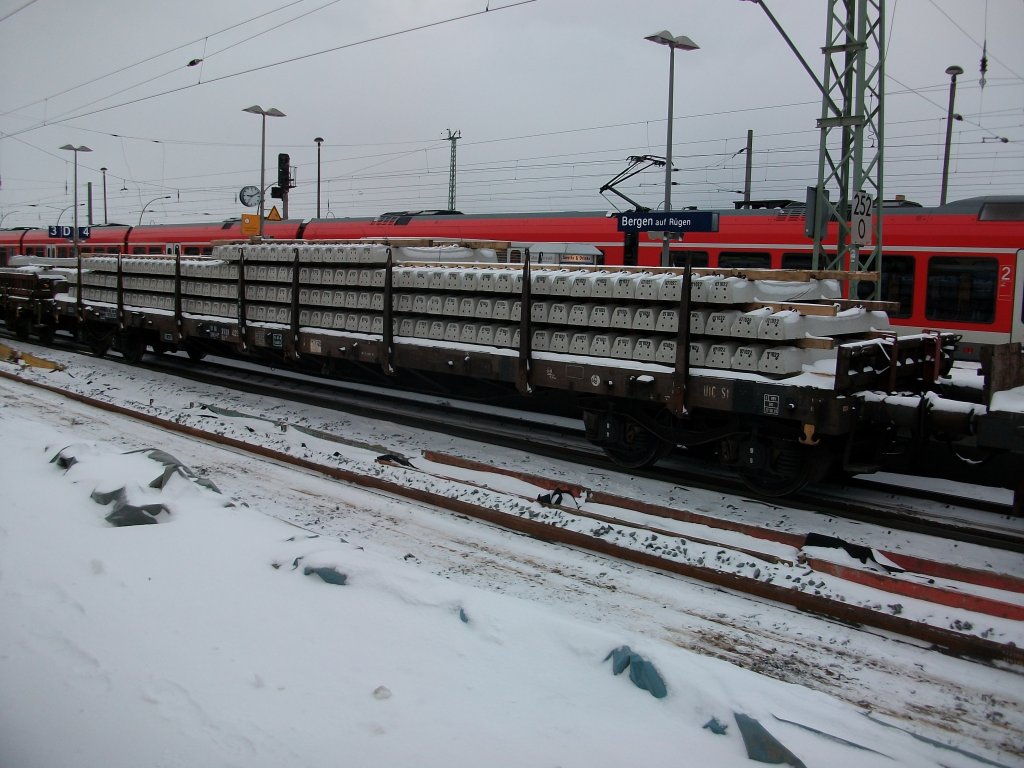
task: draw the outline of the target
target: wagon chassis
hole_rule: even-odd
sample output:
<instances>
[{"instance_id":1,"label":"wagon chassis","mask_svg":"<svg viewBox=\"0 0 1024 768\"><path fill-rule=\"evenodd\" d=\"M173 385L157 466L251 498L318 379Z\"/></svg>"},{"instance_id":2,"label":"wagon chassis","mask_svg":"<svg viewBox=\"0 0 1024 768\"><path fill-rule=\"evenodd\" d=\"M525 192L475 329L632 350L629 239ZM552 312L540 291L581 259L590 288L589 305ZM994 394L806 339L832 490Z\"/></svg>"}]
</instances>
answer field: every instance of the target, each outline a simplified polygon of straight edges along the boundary
<instances>
[{"instance_id":1,"label":"wagon chassis","mask_svg":"<svg viewBox=\"0 0 1024 768\"><path fill-rule=\"evenodd\" d=\"M891 449L887 437L897 435L891 408L866 407L861 393L867 390L919 393L931 388L950 363L957 336L948 333L902 337L890 336L838 346L833 388L797 384L761 376L720 375L703 368L691 370L687 356L689 324L679 322L675 364L669 366L623 360L572 356L532 350L531 312L521 312L518 348L501 348L394 336L393 331L393 259L389 249L383 289L383 334L372 334L299 327L299 247L293 249L290 324L255 322L246 319L246 254L238 247L237 319L203 316L183 311L181 257L175 257L173 311L126 305L122 257L118 258L116 303L83 300L81 271L76 296L38 296L35 305L48 307L53 326L70 330L98 356L114 346L131 364L139 361L149 347L156 353L185 350L194 361L211 352L295 364L330 371L348 364L377 369L387 379L402 371L503 382L526 395L557 389L577 396L588 438L624 467L639 467L655 462L676 445L713 448L722 463L735 468L752 491L771 496L791 493L835 467L852 472L876 469L877 454ZM673 271L684 276L678 317L689 317L691 268ZM522 307L530 306L530 264L522 264ZM6 318L20 300L5 288L3 298ZM869 431L866 452L854 446ZM1021 450L1018 437L1008 449Z\"/></svg>"}]
</instances>

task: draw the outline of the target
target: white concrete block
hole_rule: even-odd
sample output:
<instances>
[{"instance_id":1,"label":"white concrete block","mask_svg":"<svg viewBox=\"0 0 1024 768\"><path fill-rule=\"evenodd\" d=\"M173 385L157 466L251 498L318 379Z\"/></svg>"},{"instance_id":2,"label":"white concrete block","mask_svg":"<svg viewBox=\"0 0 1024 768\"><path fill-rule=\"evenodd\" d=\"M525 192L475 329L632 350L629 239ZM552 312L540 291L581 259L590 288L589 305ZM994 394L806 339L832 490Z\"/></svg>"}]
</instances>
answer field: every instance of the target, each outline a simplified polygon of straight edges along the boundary
<instances>
[{"instance_id":1,"label":"white concrete block","mask_svg":"<svg viewBox=\"0 0 1024 768\"><path fill-rule=\"evenodd\" d=\"M612 298L619 300L634 300L637 280L637 275L632 273L621 273L614 279Z\"/></svg>"},{"instance_id":2,"label":"white concrete block","mask_svg":"<svg viewBox=\"0 0 1024 768\"><path fill-rule=\"evenodd\" d=\"M755 372L759 370L759 362L767 345L759 344L744 344L739 346L733 356L731 367L735 370L753 371Z\"/></svg>"},{"instance_id":3,"label":"white concrete block","mask_svg":"<svg viewBox=\"0 0 1024 768\"><path fill-rule=\"evenodd\" d=\"M636 336L628 335L616 335L612 346L611 357L617 359L633 359L637 338Z\"/></svg>"},{"instance_id":4,"label":"white concrete block","mask_svg":"<svg viewBox=\"0 0 1024 768\"><path fill-rule=\"evenodd\" d=\"M549 351L556 353L568 353L571 340L571 333L563 330L556 330L550 335Z\"/></svg>"},{"instance_id":5,"label":"white concrete block","mask_svg":"<svg viewBox=\"0 0 1024 768\"><path fill-rule=\"evenodd\" d=\"M736 342L730 342L723 341L712 343L705 359L705 366L711 368L727 369L731 368L733 356L740 345Z\"/></svg>"},{"instance_id":6,"label":"white concrete block","mask_svg":"<svg viewBox=\"0 0 1024 768\"><path fill-rule=\"evenodd\" d=\"M593 340L597 334L589 331L580 331L572 334L570 340L569 353L577 355L589 355Z\"/></svg>"},{"instance_id":7,"label":"white concrete block","mask_svg":"<svg viewBox=\"0 0 1024 768\"><path fill-rule=\"evenodd\" d=\"M535 351L549 351L551 331L544 329L537 329L533 331L532 338L532 349Z\"/></svg>"},{"instance_id":8,"label":"white concrete block","mask_svg":"<svg viewBox=\"0 0 1024 768\"><path fill-rule=\"evenodd\" d=\"M639 361L650 362L654 362L656 358L657 346L658 339L650 337L640 337L636 342L634 349L633 359Z\"/></svg>"},{"instance_id":9,"label":"white concrete block","mask_svg":"<svg viewBox=\"0 0 1024 768\"><path fill-rule=\"evenodd\" d=\"M657 309L652 307L640 307L635 310L632 328L638 331L651 331L655 330ZM652 351L652 359L653 357L653 349Z\"/></svg>"},{"instance_id":10,"label":"white concrete block","mask_svg":"<svg viewBox=\"0 0 1024 768\"><path fill-rule=\"evenodd\" d=\"M612 341L613 337L609 334L605 333L594 333L591 343L590 349L588 353L590 356L603 357L609 357L611 354Z\"/></svg>"},{"instance_id":11,"label":"white concrete block","mask_svg":"<svg viewBox=\"0 0 1024 768\"><path fill-rule=\"evenodd\" d=\"M656 362L668 365L674 365L675 361L676 347L676 341L671 339L662 339L659 343L655 360Z\"/></svg>"},{"instance_id":12,"label":"white concrete block","mask_svg":"<svg viewBox=\"0 0 1024 768\"><path fill-rule=\"evenodd\" d=\"M636 311L636 308L631 306L619 306L614 308L611 319L610 327L615 328L628 330L633 328L633 323Z\"/></svg>"},{"instance_id":13,"label":"white concrete block","mask_svg":"<svg viewBox=\"0 0 1024 768\"><path fill-rule=\"evenodd\" d=\"M730 336L732 331L732 327L736 320L742 313L740 310L714 310L708 317L705 333L709 335L726 336Z\"/></svg>"},{"instance_id":14,"label":"white concrete block","mask_svg":"<svg viewBox=\"0 0 1024 768\"><path fill-rule=\"evenodd\" d=\"M738 316L732 326L731 335L737 338L757 339L762 322L768 317L772 315L773 311L769 308L762 308L749 312L745 312Z\"/></svg>"}]
</instances>

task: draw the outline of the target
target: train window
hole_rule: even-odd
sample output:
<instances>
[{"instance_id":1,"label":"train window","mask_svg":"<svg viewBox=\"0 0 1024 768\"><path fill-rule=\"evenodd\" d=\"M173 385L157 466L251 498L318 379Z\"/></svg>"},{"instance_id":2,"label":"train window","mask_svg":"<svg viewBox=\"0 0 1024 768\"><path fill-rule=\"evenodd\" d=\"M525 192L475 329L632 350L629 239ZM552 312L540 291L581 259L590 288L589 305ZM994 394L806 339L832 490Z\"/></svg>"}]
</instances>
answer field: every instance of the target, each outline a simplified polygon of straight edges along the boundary
<instances>
[{"instance_id":1,"label":"train window","mask_svg":"<svg viewBox=\"0 0 1024 768\"><path fill-rule=\"evenodd\" d=\"M147 249L149 254L157 255L161 255L165 252L161 246L151 246Z\"/></svg>"},{"instance_id":2,"label":"train window","mask_svg":"<svg viewBox=\"0 0 1024 768\"><path fill-rule=\"evenodd\" d=\"M782 269L803 270L810 270L812 267L812 253L784 253L782 256L781 265Z\"/></svg>"},{"instance_id":3,"label":"train window","mask_svg":"<svg viewBox=\"0 0 1024 768\"><path fill-rule=\"evenodd\" d=\"M686 256L690 256L692 267L707 267L709 264L709 254L705 251L670 250L670 262L672 266L681 268L685 266L685 260Z\"/></svg>"},{"instance_id":4,"label":"train window","mask_svg":"<svg viewBox=\"0 0 1024 768\"><path fill-rule=\"evenodd\" d=\"M915 258L908 256L888 256L883 254L881 261L881 270L879 290L879 299L883 301L895 302L899 305L897 310L889 313L890 317L909 317L913 312L913 303ZM871 296L874 291L874 284L861 281L858 285L858 293L863 299Z\"/></svg>"},{"instance_id":5,"label":"train window","mask_svg":"<svg viewBox=\"0 0 1024 768\"><path fill-rule=\"evenodd\" d=\"M202 254L202 249L197 246L185 246L183 249L183 254L187 256L194 256Z\"/></svg>"},{"instance_id":6,"label":"train window","mask_svg":"<svg viewBox=\"0 0 1024 768\"><path fill-rule=\"evenodd\" d=\"M994 258L933 257L929 260L927 283L926 317L930 320L989 323L994 319L998 263Z\"/></svg>"},{"instance_id":7,"label":"train window","mask_svg":"<svg viewBox=\"0 0 1024 768\"><path fill-rule=\"evenodd\" d=\"M1010 201L992 201L983 204L979 215L979 221L1024 221L1024 202Z\"/></svg>"},{"instance_id":8,"label":"train window","mask_svg":"<svg viewBox=\"0 0 1024 768\"><path fill-rule=\"evenodd\" d=\"M718 259L718 266L724 268L742 268L769 269L771 265L770 254L758 252L720 252Z\"/></svg>"},{"instance_id":9,"label":"train window","mask_svg":"<svg viewBox=\"0 0 1024 768\"><path fill-rule=\"evenodd\" d=\"M807 253L783 253L781 261L781 269L804 270L812 270L812 264L813 254L809 252ZM834 260L835 254L833 253L823 252L819 260L819 269L825 269L827 264L830 260Z\"/></svg>"},{"instance_id":10,"label":"train window","mask_svg":"<svg viewBox=\"0 0 1024 768\"><path fill-rule=\"evenodd\" d=\"M132 246L132 254L138 255L139 254L146 254L146 248L142 246Z\"/></svg>"}]
</instances>

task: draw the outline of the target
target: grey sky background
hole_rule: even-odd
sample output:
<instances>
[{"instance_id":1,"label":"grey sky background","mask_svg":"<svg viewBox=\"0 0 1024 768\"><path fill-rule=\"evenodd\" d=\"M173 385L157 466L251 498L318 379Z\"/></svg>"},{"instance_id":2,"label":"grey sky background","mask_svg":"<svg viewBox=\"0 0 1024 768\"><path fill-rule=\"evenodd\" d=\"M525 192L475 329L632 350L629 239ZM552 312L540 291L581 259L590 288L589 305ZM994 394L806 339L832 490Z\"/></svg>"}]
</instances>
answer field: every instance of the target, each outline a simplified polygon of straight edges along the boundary
<instances>
[{"instance_id":1,"label":"grey sky background","mask_svg":"<svg viewBox=\"0 0 1024 768\"><path fill-rule=\"evenodd\" d=\"M316 209L317 137L321 135L322 211L329 216L374 215L389 210L447 207L449 147L447 130L460 131L456 208L468 212L611 209L597 189L623 168L630 154L665 154L669 50L642 39L662 29L692 37L701 50L676 53L673 206L730 207L744 184L746 131L754 130L753 197L797 197L816 177L820 94L760 8L737 0L539 0L505 8L516 0L186 0L0 0L0 212L4 227L50 225L72 201L72 153L58 149L62 144L87 145L94 151L79 156L79 200L93 181L95 223L103 223L101 167L105 166L109 221L136 224L143 206L157 196L170 195L147 206L144 222L214 221L239 215L238 189L259 182L260 117L241 111L252 104L278 108L288 116L267 119L268 183L276 171L277 152L289 152L299 180L290 200L291 218L313 217ZM886 153L885 193L935 205L939 192L949 84L946 66L961 65L956 104L949 198L1024 192L1024 2L1020 0L888 0L887 12ZM825 0L767 0L770 7L820 78L826 29ZM664 176L654 171L636 178L627 192L645 205L661 206ZM987 41L986 88L979 87L982 45Z\"/></svg>"}]
</instances>

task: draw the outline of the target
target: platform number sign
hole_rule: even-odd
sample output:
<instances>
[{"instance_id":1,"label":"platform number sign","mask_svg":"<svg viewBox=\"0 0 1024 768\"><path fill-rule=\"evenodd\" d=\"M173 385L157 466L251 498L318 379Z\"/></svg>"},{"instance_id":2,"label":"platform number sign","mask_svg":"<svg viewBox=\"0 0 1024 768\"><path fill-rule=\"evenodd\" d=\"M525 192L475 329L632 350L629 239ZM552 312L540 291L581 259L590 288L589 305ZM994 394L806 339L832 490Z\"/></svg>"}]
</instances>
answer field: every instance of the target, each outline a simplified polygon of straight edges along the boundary
<instances>
[{"instance_id":1,"label":"platform number sign","mask_svg":"<svg viewBox=\"0 0 1024 768\"><path fill-rule=\"evenodd\" d=\"M62 238L70 240L74 239L75 230L72 226L64 225L48 226L48 236L51 238ZM87 225L86 227L78 227L78 239L82 240L86 240L90 238L91 230Z\"/></svg>"},{"instance_id":2,"label":"platform number sign","mask_svg":"<svg viewBox=\"0 0 1024 768\"><path fill-rule=\"evenodd\" d=\"M874 200L870 194L862 190L854 194L851 212L851 243L856 245L863 246L871 245L873 241L873 224Z\"/></svg>"}]
</instances>

